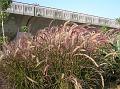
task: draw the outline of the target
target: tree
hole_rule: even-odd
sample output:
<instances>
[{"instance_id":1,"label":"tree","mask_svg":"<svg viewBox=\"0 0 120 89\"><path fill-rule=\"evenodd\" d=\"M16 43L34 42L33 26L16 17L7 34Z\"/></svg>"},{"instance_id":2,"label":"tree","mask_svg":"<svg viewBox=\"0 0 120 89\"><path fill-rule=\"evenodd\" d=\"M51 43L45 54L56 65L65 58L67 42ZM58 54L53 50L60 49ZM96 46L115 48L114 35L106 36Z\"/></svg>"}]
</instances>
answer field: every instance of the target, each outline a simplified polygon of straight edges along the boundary
<instances>
[{"instance_id":1,"label":"tree","mask_svg":"<svg viewBox=\"0 0 120 89\"><path fill-rule=\"evenodd\" d=\"M2 30L2 32L3 36L2 34L3 38L3 43L5 43L5 39L4 26L4 21L8 15L5 11L7 10L8 7L9 9L11 2L12 4L12 0L0 0L0 19Z\"/></svg>"},{"instance_id":2,"label":"tree","mask_svg":"<svg viewBox=\"0 0 120 89\"><path fill-rule=\"evenodd\" d=\"M120 24L120 17L115 20L119 23L117 24Z\"/></svg>"}]
</instances>

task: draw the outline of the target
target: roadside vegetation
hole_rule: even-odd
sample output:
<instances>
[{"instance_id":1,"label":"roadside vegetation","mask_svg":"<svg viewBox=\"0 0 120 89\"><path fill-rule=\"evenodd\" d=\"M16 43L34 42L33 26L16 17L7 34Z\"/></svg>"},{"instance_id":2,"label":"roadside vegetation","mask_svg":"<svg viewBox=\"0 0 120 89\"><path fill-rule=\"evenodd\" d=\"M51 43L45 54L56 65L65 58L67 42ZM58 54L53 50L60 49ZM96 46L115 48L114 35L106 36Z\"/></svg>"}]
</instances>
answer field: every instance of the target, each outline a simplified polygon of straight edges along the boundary
<instances>
[{"instance_id":1,"label":"roadside vegetation","mask_svg":"<svg viewBox=\"0 0 120 89\"><path fill-rule=\"evenodd\" d=\"M7 89L107 89L112 86L120 83L120 39L119 41L120 35L120 30L104 30L96 28L91 26L83 25L78 25L74 23L72 23L66 22L63 26L49 27L42 29L38 30L38 32L34 35L31 34L27 32L25 27L25 31L18 32L18 33L14 40L10 42L9 42L2 46L2 50L0 56L0 67L1 75L4 76L3 78L6 83L7 87Z\"/></svg>"}]
</instances>

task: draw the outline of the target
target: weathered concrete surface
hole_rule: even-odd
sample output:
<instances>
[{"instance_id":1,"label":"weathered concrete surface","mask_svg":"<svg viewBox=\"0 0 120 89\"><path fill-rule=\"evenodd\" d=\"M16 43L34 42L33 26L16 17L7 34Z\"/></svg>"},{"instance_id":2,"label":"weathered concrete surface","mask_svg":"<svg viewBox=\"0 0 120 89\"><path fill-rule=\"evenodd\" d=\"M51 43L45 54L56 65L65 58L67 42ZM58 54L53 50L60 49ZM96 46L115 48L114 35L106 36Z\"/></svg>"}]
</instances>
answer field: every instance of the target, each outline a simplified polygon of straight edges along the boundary
<instances>
[{"instance_id":1,"label":"weathered concrete surface","mask_svg":"<svg viewBox=\"0 0 120 89\"><path fill-rule=\"evenodd\" d=\"M5 31L5 35L9 37L10 38L14 38L16 34L21 28L23 26L27 25L29 28L29 32L32 32L30 33L35 34L37 30L42 29L49 26L52 20L52 22L51 26L58 26L62 24L63 25L66 21L54 19L47 18L41 17L36 17L32 16L34 17L30 16L17 14L10 14L9 18L8 16L8 20L4 25ZM2 37L1 27L0 29L0 34ZM99 28L101 26L95 26ZM82 23L78 23L76 24L80 24Z\"/></svg>"},{"instance_id":2,"label":"weathered concrete surface","mask_svg":"<svg viewBox=\"0 0 120 89\"><path fill-rule=\"evenodd\" d=\"M34 17L22 15L14 14L10 14L10 15L7 22L4 24L5 32L8 33L16 33L18 31L20 31L18 30L22 27L20 26L24 26L28 23L28 25L30 29L29 30L33 32L37 32L35 31L43 28L46 27L48 27L51 22L53 19L51 19L40 17ZM52 24L53 25L55 26L58 25L62 24L66 21L58 20L54 20ZM29 20L29 24L28 21L28 19Z\"/></svg>"},{"instance_id":3,"label":"weathered concrete surface","mask_svg":"<svg viewBox=\"0 0 120 89\"><path fill-rule=\"evenodd\" d=\"M35 5L37 4L30 4L18 2L14 2L13 0L13 3L12 3L10 8L8 8L7 12L16 14L27 15L37 17L43 17L53 19L65 20L69 20L74 22L83 23L89 23L95 25L100 25L98 26L104 25L108 27L115 28L119 28L120 26L116 21L115 19L106 18L92 15L88 15L88 14L81 13L70 11L60 9L48 7L37 5L39 4Z\"/></svg>"}]
</instances>

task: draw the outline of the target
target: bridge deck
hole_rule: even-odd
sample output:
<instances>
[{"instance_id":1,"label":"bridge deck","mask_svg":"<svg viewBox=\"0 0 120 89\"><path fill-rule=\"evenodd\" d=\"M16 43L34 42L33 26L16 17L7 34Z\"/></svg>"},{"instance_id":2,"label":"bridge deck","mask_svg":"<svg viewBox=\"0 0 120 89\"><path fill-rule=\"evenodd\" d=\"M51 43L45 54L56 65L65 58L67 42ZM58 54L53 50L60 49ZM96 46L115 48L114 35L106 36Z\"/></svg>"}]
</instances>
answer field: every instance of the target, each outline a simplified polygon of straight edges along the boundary
<instances>
[{"instance_id":1,"label":"bridge deck","mask_svg":"<svg viewBox=\"0 0 120 89\"><path fill-rule=\"evenodd\" d=\"M65 20L69 20L74 22L83 23L87 23L95 25L101 25L99 26L103 25L114 28L119 28L120 26L114 19L105 18L91 15L89 15L81 13L73 12L59 9L47 7L37 5L31 4L22 3L18 2L13 2L11 6L12 7L7 10L7 11L11 13L26 15L41 17L56 19Z\"/></svg>"}]
</instances>

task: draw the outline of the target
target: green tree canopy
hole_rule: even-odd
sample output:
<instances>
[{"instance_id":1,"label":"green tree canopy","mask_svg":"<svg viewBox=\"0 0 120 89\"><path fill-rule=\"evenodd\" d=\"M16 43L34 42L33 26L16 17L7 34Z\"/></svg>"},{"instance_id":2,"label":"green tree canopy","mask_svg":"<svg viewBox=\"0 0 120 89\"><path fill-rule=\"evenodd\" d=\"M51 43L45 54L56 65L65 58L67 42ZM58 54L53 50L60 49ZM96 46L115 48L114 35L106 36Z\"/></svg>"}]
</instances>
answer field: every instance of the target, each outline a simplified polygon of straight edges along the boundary
<instances>
[{"instance_id":1,"label":"green tree canopy","mask_svg":"<svg viewBox=\"0 0 120 89\"><path fill-rule=\"evenodd\" d=\"M9 9L11 2L12 4L12 0L0 0L0 10L5 11L8 7Z\"/></svg>"},{"instance_id":2,"label":"green tree canopy","mask_svg":"<svg viewBox=\"0 0 120 89\"><path fill-rule=\"evenodd\" d=\"M6 8L9 8L12 2L12 0L0 0L0 21L2 29L2 34L3 34L2 38L3 36L3 43L5 43L5 37L4 24L5 20L8 15L5 11L8 9Z\"/></svg>"}]
</instances>

